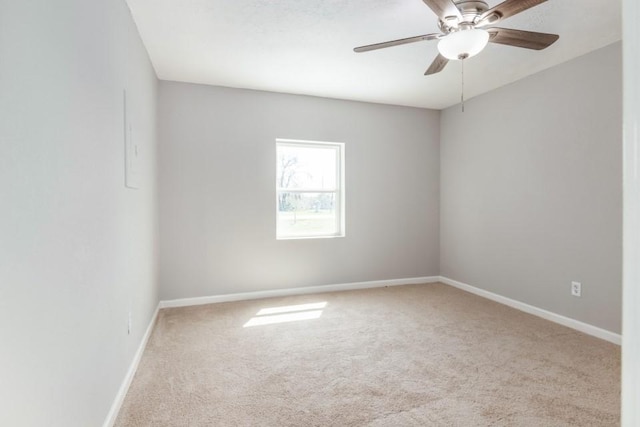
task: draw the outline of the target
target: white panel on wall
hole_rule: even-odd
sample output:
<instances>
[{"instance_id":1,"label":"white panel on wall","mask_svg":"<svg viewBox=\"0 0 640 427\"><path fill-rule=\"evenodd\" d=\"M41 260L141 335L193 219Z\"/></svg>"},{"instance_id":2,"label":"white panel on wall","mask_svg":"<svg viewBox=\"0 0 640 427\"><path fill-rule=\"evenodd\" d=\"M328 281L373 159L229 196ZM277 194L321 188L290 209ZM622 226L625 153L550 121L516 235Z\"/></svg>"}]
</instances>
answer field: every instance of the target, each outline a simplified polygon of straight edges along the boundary
<instances>
[{"instance_id":1,"label":"white panel on wall","mask_svg":"<svg viewBox=\"0 0 640 427\"><path fill-rule=\"evenodd\" d=\"M134 126L131 118L128 112L126 90L124 93L124 121L125 161L125 185L129 188L134 189L138 189L140 184L141 164L141 148L134 135Z\"/></svg>"}]
</instances>

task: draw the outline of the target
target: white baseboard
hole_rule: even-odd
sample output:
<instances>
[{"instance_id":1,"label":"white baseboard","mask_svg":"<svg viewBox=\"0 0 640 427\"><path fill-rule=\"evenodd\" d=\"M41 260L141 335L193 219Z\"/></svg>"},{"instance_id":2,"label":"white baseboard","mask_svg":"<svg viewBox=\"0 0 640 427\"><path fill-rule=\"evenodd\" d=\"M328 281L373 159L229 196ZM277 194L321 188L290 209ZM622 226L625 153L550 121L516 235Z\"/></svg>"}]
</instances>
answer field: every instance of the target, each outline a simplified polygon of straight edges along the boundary
<instances>
[{"instance_id":1,"label":"white baseboard","mask_svg":"<svg viewBox=\"0 0 640 427\"><path fill-rule=\"evenodd\" d=\"M434 283L440 280L439 276L423 277L360 282L293 288L272 290L251 292L199 297L160 301L160 308L180 307L246 300L318 293L372 288L415 284Z\"/></svg>"},{"instance_id":2,"label":"white baseboard","mask_svg":"<svg viewBox=\"0 0 640 427\"><path fill-rule=\"evenodd\" d=\"M155 311L145 332L123 381L112 405L105 421L102 427L112 427L114 424L136 372L141 359L157 319L160 307L159 303Z\"/></svg>"},{"instance_id":3,"label":"white baseboard","mask_svg":"<svg viewBox=\"0 0 640 427\"><path fill-rule=\"evenodd\" d=\"M438 280L443 283L474 294L525 312L579 331L621 346L622 340L621 335L577 320L573 319L518 301L457 281L441 276Z\"/></svg>"}]
</instances>

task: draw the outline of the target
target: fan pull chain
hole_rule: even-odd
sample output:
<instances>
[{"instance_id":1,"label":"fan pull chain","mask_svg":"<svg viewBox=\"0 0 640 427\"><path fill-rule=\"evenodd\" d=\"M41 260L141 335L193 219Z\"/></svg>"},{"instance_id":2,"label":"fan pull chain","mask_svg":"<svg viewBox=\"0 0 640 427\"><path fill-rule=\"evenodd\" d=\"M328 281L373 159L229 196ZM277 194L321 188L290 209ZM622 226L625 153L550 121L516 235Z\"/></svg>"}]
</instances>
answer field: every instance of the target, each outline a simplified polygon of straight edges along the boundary
<instances>
[{"instance_id":1,"label":"fan pull chain","mask_svg":"<svg viewBox=\"0 0 640 427\"><path fill-rule=\"evenodd\" d=\"M464 112L464 100L465 102L464 93L464 58L462 58L461 63L461 71L462 69L461 76L461 108L463 114Z\"/></svg>"},{"instance_id":2,"label":"fan pull chain","mask_svg":"<svg viewBox=\"0 0 640 427\"><path fill-rule=\"evenodd\" d=\"M464 114L464 100L465 102L464 95L464 62L469 56L468 54L464 53L460 54L458 58L461 62L461 71L462 69L461 76L461 105L462 111Z\"/></svg>"}]
</instances>

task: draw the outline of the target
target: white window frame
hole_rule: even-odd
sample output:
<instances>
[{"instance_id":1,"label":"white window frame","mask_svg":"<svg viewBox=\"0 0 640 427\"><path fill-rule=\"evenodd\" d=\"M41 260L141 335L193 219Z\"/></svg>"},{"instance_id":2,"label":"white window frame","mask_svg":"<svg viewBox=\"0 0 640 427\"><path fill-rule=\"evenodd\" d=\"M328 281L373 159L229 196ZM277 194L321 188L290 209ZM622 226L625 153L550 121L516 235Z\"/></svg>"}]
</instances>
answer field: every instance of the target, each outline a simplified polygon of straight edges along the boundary
<instances>
[{"instance_id":1,"label":"white window frame","mask_svg":"<svg viewBox=\"0 0 640 427\"><path fill-rule=\"evenodd\" d=\"M276 201L275 205L276 213L276 240L285 240L318 239L345 237L345 144L342 142L333 142L287 139L276 138L276 165L279 160L277 154L279 146L300 147L310 147L315 148L330 147L336 150L336 186L334 190L329 190L313 188L295 189L279 187L277 172L275 177L276 187ZM332 234L291 236L281 235L278 232L278 197L282 192L293 193L335 193L336 227L336 233Z\"/></svg>"}]
</instances>

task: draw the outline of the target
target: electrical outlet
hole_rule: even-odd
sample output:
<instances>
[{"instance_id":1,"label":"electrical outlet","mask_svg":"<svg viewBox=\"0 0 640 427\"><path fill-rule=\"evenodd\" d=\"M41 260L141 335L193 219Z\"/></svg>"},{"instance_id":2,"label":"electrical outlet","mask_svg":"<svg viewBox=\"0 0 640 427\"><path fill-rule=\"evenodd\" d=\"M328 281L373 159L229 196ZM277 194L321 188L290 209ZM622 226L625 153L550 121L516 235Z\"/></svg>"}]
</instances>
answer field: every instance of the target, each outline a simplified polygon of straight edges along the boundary
<instances>
[{"instance_id":1,"label":"electrical outlet","mask_svg":"<svg viewBox=\"0 0 640 427\"><path fill-rule=\"evenodd\" d=\"M129 311L128 316L127 330L127 334L129 335L131 334L132 326L132 316L131 311Z\"/></svg>"},{"instance_id":2,"label":"electrical outlet","mask_svg":"<svg viewBox=\"0 0 640 427\"><path fill-rule=\"evenodd\" d=\"M578 297L582 296L581 295L581 283L579 282L574 282L576 281L572 282L571 283L571 295Z\"/></svg>"}]
</instances>

